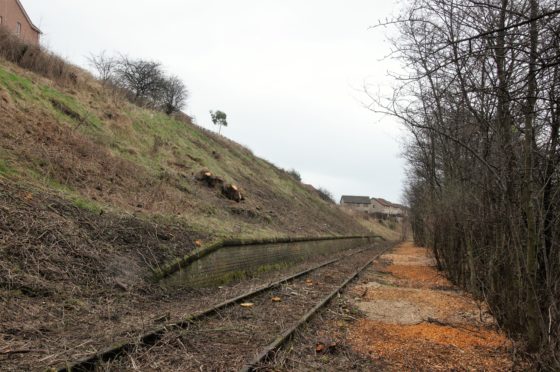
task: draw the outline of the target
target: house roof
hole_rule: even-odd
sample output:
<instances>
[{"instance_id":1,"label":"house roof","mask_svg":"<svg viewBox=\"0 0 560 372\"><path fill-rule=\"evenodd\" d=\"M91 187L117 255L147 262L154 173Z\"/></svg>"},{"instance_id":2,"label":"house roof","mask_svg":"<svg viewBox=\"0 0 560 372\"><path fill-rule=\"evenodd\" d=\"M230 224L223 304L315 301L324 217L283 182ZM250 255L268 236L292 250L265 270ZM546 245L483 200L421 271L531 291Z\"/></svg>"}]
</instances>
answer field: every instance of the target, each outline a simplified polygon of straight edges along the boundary
<instances>
[{"instance_id":1,"label":"house roof","mask_svg":"<svg viewBox=\"0 0 560 372\"><path fill-rule=\"evenodd\" d=\"M375 198L375 200L383 206L386 207L392 207L392 203L391 203L386 200L382 198Z\"/></svg>"},{"instance_id":2,"label":"house roof","mask_svg":"<svg viewBox=\"0 0 560 372\"><path fill-rule=\"evenodd\" d=\"M343 195L341 198L341 203L354 204L369 204L371 199L367 196L353 196Z\"/></svg>"},{"instance_id":3,"label":"house roof","mask_svg":"<svg viewBox=\"0 0 560 372\"><path fill-rule=\"evenodd\" d=\"M34 24L27 13L25 9L19 0L15 0L17 4L20 8L22 12L26 18L32 29L39 33L40 34L42 34L42 31L36 26Z\"/></svg>"},{"instance_id":4,"label":"house roof","mask_svg":"<svg viewBox=\"0 0 560 372\"><path fill-rule=\"evenodd\" d=\"M382 198L372 198L372 200L375 200L383 206L386 207L391 207L396 208L403 209L404 207L398 204L392 203Z\"/></svg>"}]
</instances>

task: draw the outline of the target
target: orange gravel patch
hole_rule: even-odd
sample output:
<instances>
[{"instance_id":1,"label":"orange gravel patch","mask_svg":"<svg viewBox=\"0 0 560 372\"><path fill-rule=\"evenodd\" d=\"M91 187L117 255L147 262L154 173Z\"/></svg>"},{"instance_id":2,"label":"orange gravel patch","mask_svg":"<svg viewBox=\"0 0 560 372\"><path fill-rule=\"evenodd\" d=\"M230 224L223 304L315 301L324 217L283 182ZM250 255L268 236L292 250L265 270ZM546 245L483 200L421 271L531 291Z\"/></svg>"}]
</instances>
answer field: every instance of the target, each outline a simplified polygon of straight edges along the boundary
<instances>
[{"instance_id":1,"label":"orange gravel patch","mask_svg":"<svg viewBox=\"0 0 560 372\"><path fill-rule=\"evenodd\" d=\"M445 371L450 370L505 371L520 367L513 365L509 351L513 343L503 334L495 330L495 321L488 312L485 304L480 304L468 295L454 287L434 266L427 249L415 247L412 243L404 243L389 254L384 255L369 275L369 282L354 287L351 291L356 306L368 318L357 321L350 327L347 340L354 350L388 366L388 371Z\"/></svg>"},{"instance_id":2,"label":"orange gravel patch","mask_svg":"<svg viewBox=\"0 0 560 372\"><path fill-rule=\"evenodd\" d=\"M428 288L451 288L452 284L439 272L433 267L427 266L395 265L391 264L386 269L386 271L390 272L393 276L402 281L401 285L419 288L425 287Z\"/></svg>"},{"instance_id":3,"label":"orange gravel patch","mask_svg":"<svg viewBox=\"0 0 560 372\"><path fill-rule=\"evenodd\" d=\"M392 262L385 270L390 273L396 278L401 280L401 285L419 288L425 287L432 288L451 288L452 284L434 267L435 263L430 257L429 249L416 247L411 243L405 243L397 247L392 253L382 256Z\"/></svg>"},{"instance_id":4,"label":"orange gravel patch","mask_svg":"<svg viewBox=\"0 0 560 372\"><path fill-rule=\"evenodd\" d=\"M386 362L390 365L389 370L450 370L459 368L461 370L512 370L512 363L508 354L508 348L511 344L506 337L494 331L479 329L463 329L424 323L416 325L400 325L388 324L366 320L360 320L353 325L349 339L354 349L375 359Z\"/></svg>"},{"instance_id":5,"label":"orange gravel patch","mask_svg":"<svg viewBox=\"0 0 560 372\"><path fill-rule=\"evenodd\" d=\"M430 257L430 251L426 248L418 247L410 242L406 242L396 247L392 254L402 256L408 256L422 258L426 257Z\"/></svg>"}]
</instances>

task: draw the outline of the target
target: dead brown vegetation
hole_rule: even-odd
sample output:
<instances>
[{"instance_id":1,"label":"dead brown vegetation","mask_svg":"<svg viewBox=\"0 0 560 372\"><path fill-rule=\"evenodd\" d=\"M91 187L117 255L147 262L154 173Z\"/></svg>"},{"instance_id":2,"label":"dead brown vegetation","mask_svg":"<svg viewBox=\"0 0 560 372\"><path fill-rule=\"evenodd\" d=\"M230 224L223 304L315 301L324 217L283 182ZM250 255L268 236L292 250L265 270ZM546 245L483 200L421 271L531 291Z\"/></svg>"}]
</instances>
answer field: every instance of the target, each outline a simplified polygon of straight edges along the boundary
<instances>
[{"instance_id":1,"label":"dead brown vegetation","mask_svg":"<svg viewBox=\"0 0 560 372\"><path fill-rule=\"evenodd\" d=\"M527 341L527 351L533 354L542 369L560 370L560 192L560 95L560 12L557 2L546 0L479 2L466 1L420 0L408 1L398 19L387 22L397 28L399 35L394 41L394 55L406 66L394 96L384 100L375 99L374 110L392 115L406 125L411 137L405 153L410 167L407 193L415 241L420 245L432 247L439 268L445 270L452 282L487 300L500 323L512 334Z\"/></svg>"},{"instance_id":2,"label":"dead brown vegetation","mask_svg":"<svg viewBox=\"0 0 560 372\"><path fill-rule=\"evenodd\" d=\"M56 195L23 183L17 184L0 178L0 308L0 363L6 370L43 370L45 366L56 366L69 360L76 360L118 341L122 341L157 327L163 321L176 321L187 314L207 307L284 276L298 272L309 266L333 258L320 255L289 268L284 272L276 271L240 282L234 282L221 288L165 290L157 283L152 282L151 271L174 257L183 255L209 237L190 231L188 226L155 217L150 218L84 210Z\"/></svg>"},{"instance_id":3,"label":"dead brown vegetation","mask_svg":"<svg viewBox=\"0 0 560 372\"><path fill-rule=\"evenodd\" d=\"M0 57L12 62L25 69L62 84L76 84L81 71L58 56L41 47L28 44L24 42L3 27L0 27Z\"/></svg>"}]
</instances>

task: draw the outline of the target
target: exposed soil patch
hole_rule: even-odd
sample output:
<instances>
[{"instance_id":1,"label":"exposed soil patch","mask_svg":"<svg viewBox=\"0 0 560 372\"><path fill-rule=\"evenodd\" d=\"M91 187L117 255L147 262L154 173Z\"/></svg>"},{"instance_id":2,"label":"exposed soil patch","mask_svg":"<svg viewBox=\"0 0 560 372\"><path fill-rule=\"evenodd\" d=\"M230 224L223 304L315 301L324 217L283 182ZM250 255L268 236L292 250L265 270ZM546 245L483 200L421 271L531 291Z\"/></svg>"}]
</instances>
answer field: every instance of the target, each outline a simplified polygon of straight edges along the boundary
<instances>
[{"instance_id":1,"label":"exposed soil patch","mask_svg":"<svg viewBox=\"0 0 560 372\"><path fill-rule=\"evenodd\" d=\"M374 360L384 361L387 365L386 370L399 371L404 370L512 370L513 364L508 349L511 344L506 337L493 330L476 328L470 329L463 329L426 323L414 325L390 324L368 320L360 320L353 325L349 338L351 345L362 354L367 355Z\"/></svg>"},{"instance_id":2,"label":"exposed soil patch","mask_svg":"<svg viewBox=\"0 0 560 372\"><path fill-rule=\"evenodd\" d=\"M432 318L448 322L478 321L483 318L486 324L490 324L493 320L484 309L480 308L478 303L460 292L442 291L411 288L405 288L381 284L377 282L371 282L364 285L353 287L352 294L359 295L360 300L356 301L356 306L367 314L369 319L382 321L394 324L411 324L420 323Z\"/></svg>"},{"instance_id":3,"label":"exposed soil patch","mask_svg":"<svg viewBox=\"0 0 560 372\"><path fill-rule=\"evenodd\" d=\"M485 304L476 301L466 294L458 290L435 269L425 249L415 247L409 243L399 246L393 253L382 257L386 260L384 269L373 281L354 287L351 292L356 306L365 313L367 319L360 319L351 326L348 342L359 352L386 363L386 370L445 370L454 369L477 370L510 370L515 368L511 353L513 344L504 334L498 331L494 320L489 314ZM387 285L379 282L392 283Z\"/></svg>"}]
</instances>

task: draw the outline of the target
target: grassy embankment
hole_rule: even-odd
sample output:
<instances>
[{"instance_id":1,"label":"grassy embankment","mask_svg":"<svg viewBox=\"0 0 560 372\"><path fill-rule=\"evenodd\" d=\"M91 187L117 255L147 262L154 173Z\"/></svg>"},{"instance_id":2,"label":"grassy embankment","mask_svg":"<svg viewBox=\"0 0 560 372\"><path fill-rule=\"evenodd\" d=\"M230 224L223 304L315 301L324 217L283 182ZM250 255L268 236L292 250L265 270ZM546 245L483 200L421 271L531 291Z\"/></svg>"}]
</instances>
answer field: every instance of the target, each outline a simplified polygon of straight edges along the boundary
<instances>
[{"instance_id":1,"label":"grassy embankment","mask_svg":"<svg viewBox=\"0 0 560 372\"><path fill-rule=\"evenodd\" d=\"M139 107L112 93L85 72L66 64L59 59L24 48L30 65L50 71L41 76L0 59L0 308L0 332L9 350L28 350L9 361L14 369L27 369L45 364L56 365L73 353L88 354L90 349L127 337L131 331L144 329L146 319L158 314L166 303L171 318L179 317L187 306L193 306L192 293L166 293L153 280L153 274L166 264L189 254L198 245L209 246L218 241L228 239L364 235L379 232L321 199L317 193L272 164L255 156L246 148L195 125L185 116L174 118L161 113ZM226 199L217 188L210 188L193 177L203 168L241 188L246 200L239 203ZM60 79L51 80L43 76L64 76ZM98 344L89 344L94 338Z\"/></svg>"},{"instance_id":2,"label":"grassy embankment","mask_svg":"<svg viewBox=\"0 0 560 372\"><path fill-rule=\"evenodd\" d=\"M381 231L365 227L336 207L321 200L317 194L272 164L253 155L247 148L194 125L186 118L173 118L159 112L141 108L111 94L85 72L80 71L76 82L59 84L4 61L0 63L0 183L2 195L4 248L1 257L3 274L17 282L23 276L45 281L38 266L32 274L25 265L37 255L45 255L45 250L57 251L63 241L72 241L73 254L53 263L47 254L39 266L51 264L54 271L64 272L87 254L100 260L92 264L98 272L107 261L132 261L139 270L134 276L145 277L149 271L192 250L197 239L206 244L222 239L297 236L360 235ZM218 190L208 188L194 179L194 174L205 168L242 188L246 200L238 204L223 197ZM51 235L60 237L55 241L44 241Z\"/></svg>"}]
</instances>

